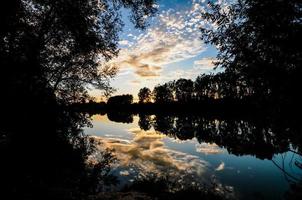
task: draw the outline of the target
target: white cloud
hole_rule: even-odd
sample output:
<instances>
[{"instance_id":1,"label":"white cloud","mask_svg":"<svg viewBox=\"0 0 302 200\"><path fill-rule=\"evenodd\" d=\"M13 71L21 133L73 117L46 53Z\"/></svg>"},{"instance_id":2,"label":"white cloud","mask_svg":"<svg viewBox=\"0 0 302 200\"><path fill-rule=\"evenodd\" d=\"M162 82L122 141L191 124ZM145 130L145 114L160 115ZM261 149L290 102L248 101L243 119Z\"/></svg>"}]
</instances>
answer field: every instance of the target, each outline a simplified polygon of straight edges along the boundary
<instances>
[{"instance_id":1,"label":"white cloud","mask_svg":"<svg viewBox=\"0 0 302 200\"><path fill-rule=\"evenodd\" d=\"M194 61L194 68L197 69L201 69L210 70L214 68L215 67L214 62L217 60L214 58L210 57L207 57L203 58L199 60Z\"/></svg>"},{"instance_id":2,"label":"white cloud","mask_svg":"<svg viewBox=\"0 0 302 200\"><path fill-rule=\"evenodd\" d=\"M202 23L202 20L200 14L204 8L203 7L200 2L193 1L191 8L184 10L175 11L174 9L163 10L158 16L153 25L147 29L145 33L135 36L129 33L127 37L131 37L133 41L132 46L127 48L122 48L118 57L111 62L115 63L121 68L133 69L135 74L140 77L155 77L161 75L162 69L165 65L189 59L195 57L207 49L200 38L200 33L199 28ZM121 41L120 44L127 45L127 41Z\"/></svg>"},{"instance_id":3,"label":"white cloud","mask_svg":"<svg viewBox=\"0 0 302 200\"><path fill-rule=\"evenodd\" d=\"M123 46L129 45L129 41L127 40L123 40L119 41L120 46L121 45L125 45Z\"/></svg>"}]
</instances>

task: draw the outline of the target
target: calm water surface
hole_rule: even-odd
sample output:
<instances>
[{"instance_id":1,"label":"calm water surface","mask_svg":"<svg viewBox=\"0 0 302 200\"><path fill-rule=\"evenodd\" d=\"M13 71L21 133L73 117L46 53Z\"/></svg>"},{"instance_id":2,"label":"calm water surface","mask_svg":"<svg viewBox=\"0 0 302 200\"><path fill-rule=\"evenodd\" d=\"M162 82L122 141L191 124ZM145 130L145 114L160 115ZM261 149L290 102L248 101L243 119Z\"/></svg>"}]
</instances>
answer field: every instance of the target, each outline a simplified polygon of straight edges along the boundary
<instances>
[{"instance_id":1,"label":"calm water surface","mask_svg":"<svg viewBox=\"0 0 302 200\"><path fill-rule=\"evenodd\" d=\"M289 184L302 178L302 170L294 163L301 162L301 157L297 154L287 150L282 150L284 144L279 144L275 145L274 134L270 129L263 129L267 130L259 140L258 135L254 136L255 133L246 133L242 132L252 129L257 130L253 125L247 125L241 121L238 122L240 127L232 127L233 132L231 132L229 127L234 125L228 125L224 122L213 120L201 129L198 129L199 121L193 120L186 118L181 120L176 118L170 119L163 118L162 121L154 116L148 116L148 121L135 116L126 123L110 121L106 115L93 115L93 128L85 128L85 133L94 137L101 141L100 149L105 148L113 149L118 160L111 172L117 176L120 182L120 187L126 184L130 184L138 177L142 177L151 174L158 176L163 176L168 175L179 182L194 184L195 183L201 183L205 184L214 183L231 194L240 199L282 199L285 193L289 188ZM206 132L208 129L214 130L215 134ZM233 136L226 138L225 134ZM254 141L260 141L258 146ZM259 131L262 135L263 130ZM169 121L168 125L165 121ZM277 138L276 141L281 140Z\"/></svg>"}]
</instances>

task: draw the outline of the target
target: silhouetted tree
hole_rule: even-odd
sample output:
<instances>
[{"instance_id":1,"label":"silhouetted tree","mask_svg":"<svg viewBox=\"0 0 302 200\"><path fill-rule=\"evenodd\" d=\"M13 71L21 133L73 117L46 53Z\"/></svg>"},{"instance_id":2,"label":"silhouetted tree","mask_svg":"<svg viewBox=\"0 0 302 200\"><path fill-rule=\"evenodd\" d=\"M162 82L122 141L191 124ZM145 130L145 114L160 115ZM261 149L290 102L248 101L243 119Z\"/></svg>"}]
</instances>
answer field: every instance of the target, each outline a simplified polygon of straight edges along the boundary
<instances>
[{"instance_id":1,"label":"silhouetted tree","mask_svg":"<svg viewBox=\"0 0 302 200\"><path fill-rule=\"evenodd\" d=\"M133 103L133 96L129 94L125 94L127 95L119 95L110 97L107 102L108 105L129 105Z\"/></svg>"},{"instance_id":2,"label":"silhouetted tree","mask_svg":"<svg viewBox=\"0 0 302 200\"><path fill-rule=\"evenodd\" d=\"M98 192L92 183L100 183L107 174L112 158L110 154L97 154L105 160L100 162L89 159L94 152L95 146L89 137L85 136L81 128L90 124L85 114L72 112L65 104L86 101L88 96L87 89L93 87L110 92L109 80L115 73L115 67L104 65L107 61L118 54L118 33L121 29L121 9L126 8L130 10L132 20L137 28L145 28L147 18L155 12L154 0L119 0L115 1L103 0L4 0L0 10L0 92L6 98L0 98L0 105L4 118L1 118L0 137L1 161L0 172L2 189L0 198L25 199L81 199L83 195L87 197L91 191ZM18 125L16 125L16 113L18 113ZM22 162L22 170L19 169Z\"/></svg>"},{"instance_id":3,"label":"silhouetted tree","mask_svg":"<svg viewBox=\"0 0 302 200\"><path fill-rule=\"evenodd\" d=\"M139 99L139 103L147 103L151 102L152 94L150 89L146 87L142 88L141 88L138 94Z\"/></svg>"},{"instance_id":4,"label":"silhouetted tree","mask_svg":"<svg viewBox=\"0 0 302 200\"><path fill-rule=\"evenodd\" d=\"M200 74L202 75L199 75L196 79L194 83L194 91L196 95L197 100L200 100L207 96L206 87L207 83L206 82L206 75L204 74Z\"/></svg>"},{"instance_id":5,"label":"silhouetted tree","mask_svg":"<svg viewBox=\"0 0 302 200\"><path fill-rule=\"evenodd\" d=\"M174 86L175 92L175 97L177 101L182 102L187 102L191 100L193 95L193 81L189 79L179 79L175 82Z\"/></svg>"},{"instance_id":6,"label":"silhouetted tree","mask_svg":"<svg viewBox=\"0 0 302 200\"><path fill-rule=\"evenodd\" d=\"M216 89L216 85L213 80L214 80L214 75L212 74L202 74L196 78L195 85L195 91L197 94L199 98L205 97L206 98L214 97L215 95Z\"/></svg>"},{"instance_id":7,"label":"silhouetted tree","mask_svg":"<svg viewBox=\"0 0 302 200\"><path fill-rule=\"evenodd\" d=\"M159 85L155 87L154 88L152 94L153 92L153 98L155 103L165 103L172 102L174 100L173 95L173 90L169 84L162 84L164 85Z\"/></svg>"},{"instance_id":8,"label":"silhouetted tree","mask_svg":"<svg viewBox=\"0 0 302 200\"><path fill-rule=\"evenodd\" d=\"M0 132L0 136L1 140L0 145L1 152L0 153L1 160L0 171L0 183L2 187L0 197L2 199L38 199L42 198L51 199L81 199L83 194L86 196L95 194L105 184L109 186L114 183L114 177L108 173L114 157L109 151L100 151L96 149L97 139L90 138L83 134L82 127L91 125L85 114L71 111L67 112L58 111L52 106L53 112L47 112L46 115L38 115L34 112L28 114L26 119L23 113L19 114L19 121L16 127L16 120L7 120L1 123ZM98 157L91 159L91 155L95 155L97 153ZM19 159L13 159L18 155ZM19 169L22 162L22 170Z\"/></svg>"},{"instance_id":9,"label":"silhouetted tree","mask_svg":"<svg viewBox=\"0 0 302 200\"><path fill-rule=\"evenodd\" d=\"M294 96L300 92L293 93L293 87L297 92L302 90L296 86L301 85L301 75L302 69L301 65L302 49L301 43L302 27L302 2L299 0L278 1L270 0L266 1L248 0L233 1L227 6L216 3L210 2L208 7L202 15L203 19L208 23L201 28L203 40L214 45L218 48L218 61L216 65L224 68L228 74L232 74L233 78L236 78L237 84L252 87L246 92L255 94L260 98L271 97L274 99L284 100L290 96ZM240 93L245 93L241 90Z\"/></svg>"},{"instance_id":10,"label":"silhouetted tree","mask_svg":"<svg viewBox=\"0 0 302 200\"><path fill-rule=\"evenodd\" d=\"M1 67L0 76L2 91L10 95L12 99L23 95L19 94L21 90L26 94L25 97L33 93L41 95L47 91L56 95L57 98L65 103L70 102L79 102L83 99L88 97L87 88L92 86L109 92L113 89L109 86L109 80L116 73L116 68L105 64L108 60L117 55L118 51L118 32L121 30L122 24L120 9L124 7L130 10L131 18L137 28L144 28L148 17L155 13L156 9L155 4L155 0L120 0L116 1L104 0L62 0L58 1L42 0L5 0L0 10L1 14L0 18L1 22L0 43L0 61Z\"/></svg>"}]
</instances>

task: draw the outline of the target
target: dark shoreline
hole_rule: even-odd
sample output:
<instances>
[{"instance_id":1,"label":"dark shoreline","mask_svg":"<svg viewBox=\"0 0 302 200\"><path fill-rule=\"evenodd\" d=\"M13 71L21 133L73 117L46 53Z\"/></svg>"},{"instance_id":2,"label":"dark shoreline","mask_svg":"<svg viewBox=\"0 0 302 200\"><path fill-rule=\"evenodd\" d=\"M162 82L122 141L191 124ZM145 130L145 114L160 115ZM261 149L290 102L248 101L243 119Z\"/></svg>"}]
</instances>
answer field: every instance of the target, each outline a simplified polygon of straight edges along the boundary
<instances>
[{"instance_id":1,"label":"dark shoreline","mask_svg":"<svg viewBox=\"0 0 302 200\"><path fill-rule=\"evenodd\" d=\"M280 106L268 102L262 104L258 104L246 101L236 100L212 100L210 101L197 102L181 103L177 102L161 103L146 103L142 104L138 103L128 104L123 105L121 104L113 105L107 104L103 102L99 103L94 102L88 103L74 104L70 106L71 109L79 112L83 112L91 114L121 113L150 115L157 114L182 115L188 115L186 114L203 116L211 118L219 118L242 119L246 119L281 117L285 119L296 119L301 110L299 106L293 105L284 105Z\"/></svg>"}]
</instances>

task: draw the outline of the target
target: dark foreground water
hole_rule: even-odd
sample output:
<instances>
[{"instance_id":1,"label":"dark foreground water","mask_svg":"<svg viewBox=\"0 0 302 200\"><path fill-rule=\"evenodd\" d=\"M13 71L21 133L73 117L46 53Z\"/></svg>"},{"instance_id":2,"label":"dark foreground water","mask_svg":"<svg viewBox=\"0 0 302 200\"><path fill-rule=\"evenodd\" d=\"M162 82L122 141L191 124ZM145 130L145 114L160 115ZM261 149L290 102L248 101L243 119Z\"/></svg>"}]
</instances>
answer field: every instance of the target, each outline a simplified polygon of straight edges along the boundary
<instances>
[{"instance_id":1,"label":"dark foreground water","mask_svg":"<svg viewBox=\"0 0 302 200\"><path fill-rule=\"evenodd\" d=\"M188 116L127 116L122 119L112 116L102 115L93 115L93 128L85 128L85 133L95 138L101 142L99 146L100 150L105 148L112 149L117 159L111 173L118 177L119 184L113 189L117 190L139 178L152 174L158 176L168 176L179 183L190 184L215 184L217 192L224 191L230 196L240 199L283 199L290 188L290 184L297 183L302 179L302 158L299 153L299 143L293 144L296 139L291 137L295 130L275 122L271 124L262 120L257 121L205 119L200 117Z\"/></svg>"}]
</instances>

